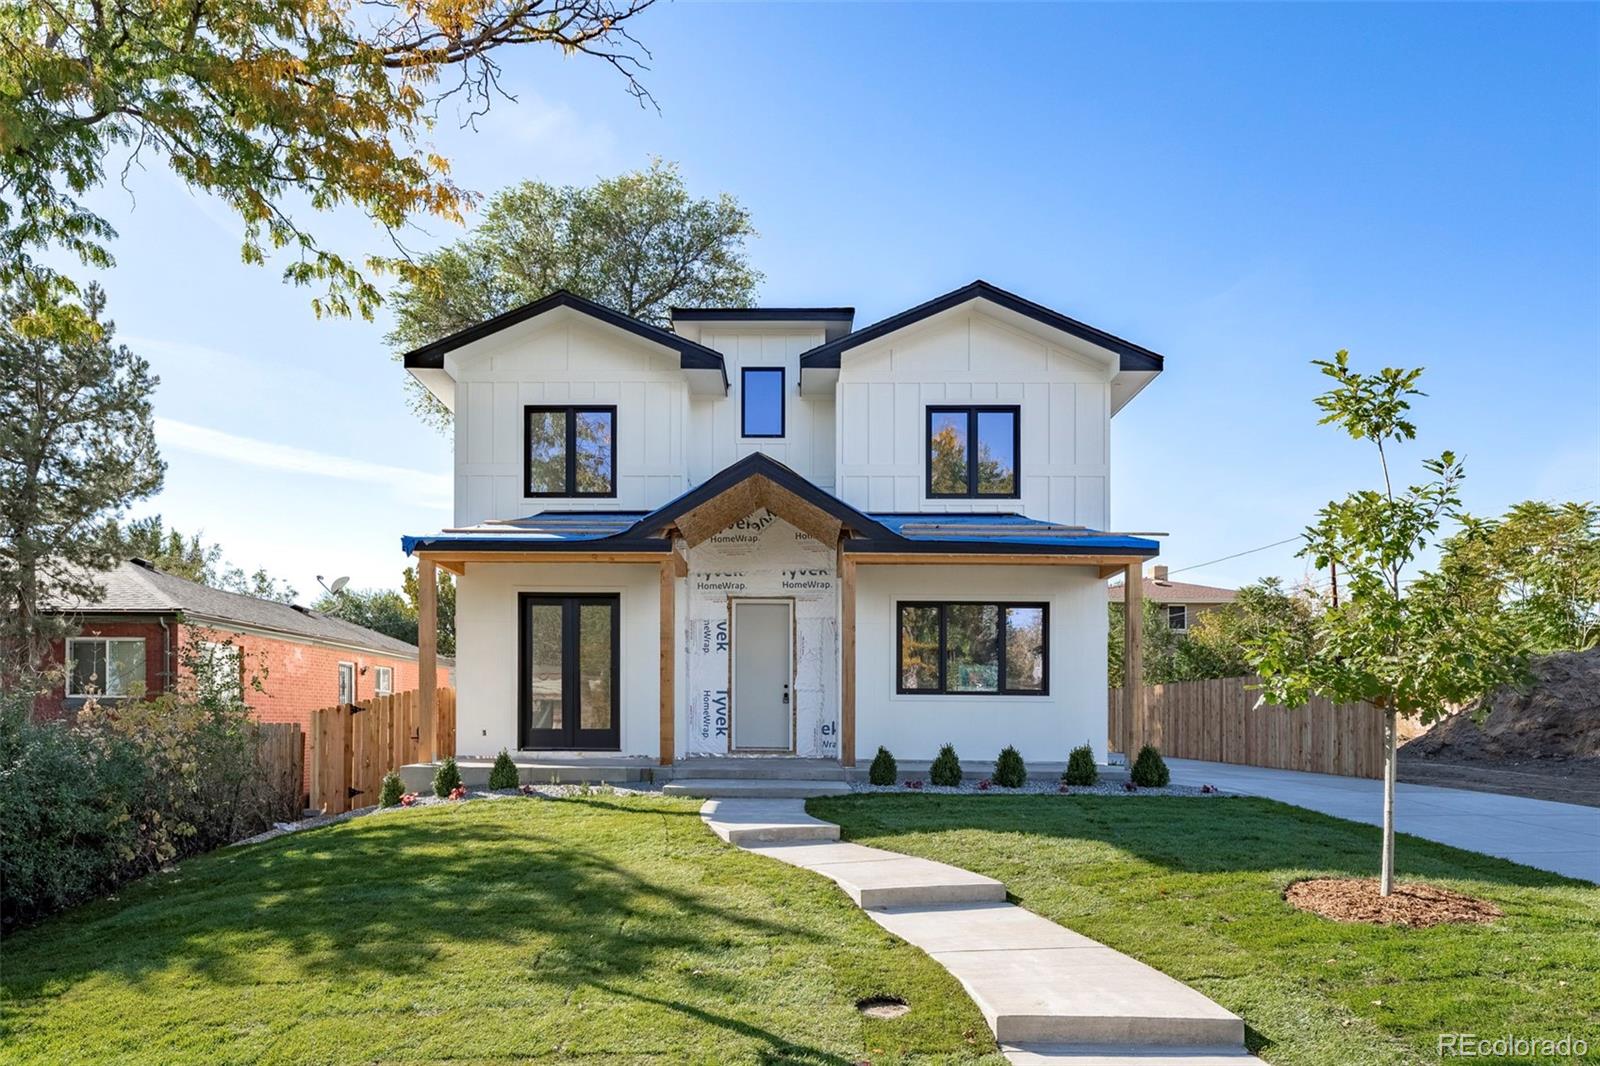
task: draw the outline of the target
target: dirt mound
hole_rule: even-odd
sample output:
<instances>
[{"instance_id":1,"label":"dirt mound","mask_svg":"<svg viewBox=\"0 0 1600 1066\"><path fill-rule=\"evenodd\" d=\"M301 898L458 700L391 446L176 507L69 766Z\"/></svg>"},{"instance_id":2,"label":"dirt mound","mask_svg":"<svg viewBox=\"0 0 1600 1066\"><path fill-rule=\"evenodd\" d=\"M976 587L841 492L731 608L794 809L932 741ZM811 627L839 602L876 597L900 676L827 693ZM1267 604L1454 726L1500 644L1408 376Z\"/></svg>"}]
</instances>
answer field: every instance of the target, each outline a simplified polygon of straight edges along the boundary
<instances>
[{"instance_id":1,"label":"dirt mound","mask_svg":"<svg viewBox=\"0 0 1600 1066\"><path fill-rule=\"evenodd\" d=\"M1558 653L1532 662L1532 683L1524 689L1504 687L1489 697L1490 712L1479 726L1470 710L1454 714L1402 747L1402 758L1421 758L1452 762L1519 762L1538 759L1567 760L1600 758L1600 647L1582 652Z\"/></svg>"},{"instance_id":2,"label":"dirt mound","mask_svg":"<svg viewBox=\"0 0 1600 1066\"><path fill-rule=\"evenodd\" d=\"M1422 883L1397 884L1389 897L1380 896L1378 881L1371 879L1326 878L1300 881L1290 885L1283 896L1292 906L1338 921L1423 927L1444 923L1488 923L1503 913L1494 904L1442 888Z\"/></svg>"}]
</instances>

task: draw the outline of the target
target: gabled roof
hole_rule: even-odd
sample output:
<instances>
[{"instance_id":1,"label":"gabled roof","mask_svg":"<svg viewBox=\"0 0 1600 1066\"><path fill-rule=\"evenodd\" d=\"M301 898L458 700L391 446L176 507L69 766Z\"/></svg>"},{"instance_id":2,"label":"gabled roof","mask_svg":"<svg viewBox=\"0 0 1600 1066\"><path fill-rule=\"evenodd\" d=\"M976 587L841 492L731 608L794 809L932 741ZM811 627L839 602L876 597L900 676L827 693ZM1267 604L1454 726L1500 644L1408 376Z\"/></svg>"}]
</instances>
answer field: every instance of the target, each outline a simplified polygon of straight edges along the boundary
<instances>
[{"instance_id":1,"label":"gabled roof","mask_svg":"<svg viewBox=\"0 0 1600 1066\"><path fill-rule=\"evenodd\" d=\"M1064 315L981 280L970 284L802 353L802 369L837 369L844 352L976 299L983 299L1040 323L1115 353L1120 357L1120 370L1160 372L1165 359L1155 352Z\"/></svg>"},{"instance_id":2,"label":"gabled roof","mask_svg":"<svg viewBox=\"0 0 1600 1066\"><path fill-rule=\"evenodd\" d=\"M1143 596L1148 601L1164 604L1224 604L1233 602L1237 597L1237 590L1211 586L1144 578L1142 582ZM1108 601L1115 603L1123 603L1125 590L1122 582L1107 586Z\"/></svg>"},{"instance_id":3,"label":"gabled roof","mask_svg":"<svg viewBox=\"0 0 1600 1066\"><path fill-rule=\"evenodd\" d=\"M63 613L101 615L181 615L198 625L213 624L223 628L231 624L329 643L351 646L404 658L416 658L418 647L351 622L296 606L210 587L160 570L142 560L128 560L93 579L105 589L97 599L64 601L51 605L51 610Z\"/></svg>"},{"instance_id":4,"label":"gabled roof","mask_svg":"<svg viewBox=\"0 0 1600 1066\"><path fill-rule=\"evenodd\" d=\"M669 312L670 318L674 321L820 321L826 322L852 321L856 310L852 307L672 307Z\"/></svg>"},{"instance_id":5,"label":"gabled roof","mask_svg":"<svg viewBox=\"0 0 1600 1066\"><path fill-rule=\"evenodd\" d=\"M718 370L726 387L728 382L724 359L717 351L662 328L631 317L563 289L412 350L403 355L403 364L408 369L441 369L447 353L510 327L560 308L568 308L677 352L680 356L680 366L687 370Z\"/></svg>"}]
</instances>

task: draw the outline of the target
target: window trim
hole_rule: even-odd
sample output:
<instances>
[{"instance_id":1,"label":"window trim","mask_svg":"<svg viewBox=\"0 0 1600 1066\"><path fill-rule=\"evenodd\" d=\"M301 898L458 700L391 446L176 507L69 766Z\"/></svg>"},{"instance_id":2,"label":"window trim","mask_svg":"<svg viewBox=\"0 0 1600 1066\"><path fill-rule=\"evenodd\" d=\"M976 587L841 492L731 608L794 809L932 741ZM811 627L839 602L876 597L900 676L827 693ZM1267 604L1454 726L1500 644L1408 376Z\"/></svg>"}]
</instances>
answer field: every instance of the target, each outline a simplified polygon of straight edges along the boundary
<instances>
[{"instance_id":1,"label":"window trim","mask_svg":"<svg viewBox=\"0 0 1600 1066\"><path fill-rule=\"evenodd\" d=\"M523 498L617 498L618 409L616 405L594 404L528 404L523 407L522 435L523 485ZM576 420L579 413L608 413L611 419L612 435L610 455L609 490L604 492L576 492ZM535 413L559 412L565 414L565 463L563 491L533 491L531 486L532 464L530 444L530 418Z\"/></svg>"},{"instance_id":2,"label":"window trim","mask_svg":"<svg viewBox=\"0 0 1600 1066\"><path fill-rule=\"evenodd\" d=\"M393 668L389 666L374 666L374 696L381 696L393 695ZM387 678L387 683L384 682L383 678Z\"/></svg>"},{"instance_id":3,"label":"window trim","mask_svg":"<svg viewBox=\"0 0 1600 1066\"><path fill-rule=\"evenodd\" d=\"M352 661L338 661L336 665L336 703L340 705L357 703L358 699L358 680L359 676L356 663ZM349 700L342 699L342 680L344 669L349 668L351 683L351 691Z\"/></svg>"},{"instance_id":4,"label":"window trim","mask_svg":"<svg viewBox=\"0 0 1600 1066\"><path fill-rule=\"evenodd\" d=\"M896 694L905 696L1014 697L1048 697L1050 686L1050 605L1047 601L950 600L897 600L895 604L895 652L894 673ZM947 608L952 606L996 607L998 611L997 644L998 671L996 690L948 690L946 673L947 647ZM1042 622L1041 645L1043 659L1039 689L1006 688L1006 649L1007 611L1014 608L1040 609ZM938 665L938 688L906 688L903 668L903 648L905 628L902 622L904 609L934 607L939 608Z\"/></svg>"},{"instance_id":5,"label":"window trim","mask_svg":"<svg viewBox=\"0 0 1600 1066\"><path fill-rule=\"evenodd\" d=\"M941 404L927 406L925 413L924 452L925 472L925 499L1021 499L1021 404ZM978 458L979 452L978 419L979 413L1010 413L1013 417L1013 439L1012 490L1006 493L980 492L978 486ZM967 491L956 493L939 493L934 491L932 455L933 423L936 414L965 413L967 417Z\"/></svg>"},{"instance_id":6,"label":"window trim","mask_svg":"<svg viewBox=\"0 0 1600 1066\"><path fill-rule=\"evenodd\" d=\"M67 638L64 648L66 675L63 681L63 695L69 699L126 699L131 698L129 693L112 693L104 691L97 693L89 693L73 690L75 674L73 652L74 645L94 643L107 645L105 659L109 675L110 651L109 645L113 643L137 643L141 649L140 658L145 667L143 679L148 691L148 665L146 639L142 637L112 636L80 636Z\"/></svg>"},{"instance_id":7,"label":"window trim","mask_svg":"<svg viewBox=\"0 0 1600 1066\"><path fill-rule=\"evenodd\" d=\"M786 366L756 366L742 367L740 373L740 439L778 439L786 437L787 383ZM751 433L747 431L747 390L746 386L748 375L753 372L760 373L777 373L779 380L779 432L772 434Z\"/></svg>"}]
</instances>

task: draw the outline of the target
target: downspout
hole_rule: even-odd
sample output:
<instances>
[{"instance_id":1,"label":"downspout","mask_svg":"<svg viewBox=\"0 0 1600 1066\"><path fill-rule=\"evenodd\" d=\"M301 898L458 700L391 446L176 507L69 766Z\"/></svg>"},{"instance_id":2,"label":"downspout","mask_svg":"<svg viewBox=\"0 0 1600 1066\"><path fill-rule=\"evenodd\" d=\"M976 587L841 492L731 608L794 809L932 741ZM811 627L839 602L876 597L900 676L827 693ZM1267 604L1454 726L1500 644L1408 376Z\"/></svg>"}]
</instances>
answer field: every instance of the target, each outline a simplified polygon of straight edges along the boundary
<instances>
[{"instance_id":1,"label":"downspout","mask_svg":"<svg viewBox=\"0 0 1600 1066\"><path fill-rule=\"evenodd\" d=\"M171 692L174 674L173 655L171 632L165 616L158 616L158 623L163 631L163 657L164 671L162 692Z\"/></svg>"}]
</instances>

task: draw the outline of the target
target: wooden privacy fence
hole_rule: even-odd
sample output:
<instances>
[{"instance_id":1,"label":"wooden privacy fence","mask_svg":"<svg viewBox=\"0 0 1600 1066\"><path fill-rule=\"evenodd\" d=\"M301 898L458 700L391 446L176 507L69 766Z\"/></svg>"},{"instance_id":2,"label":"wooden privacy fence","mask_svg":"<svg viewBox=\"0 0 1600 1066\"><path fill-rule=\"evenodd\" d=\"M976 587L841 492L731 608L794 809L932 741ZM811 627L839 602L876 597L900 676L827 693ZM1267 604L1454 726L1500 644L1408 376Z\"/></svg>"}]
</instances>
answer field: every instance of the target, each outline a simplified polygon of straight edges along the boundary
<instances>
[{"instance_id":1,"label":"wooden privacy fence","mask_svg":"<svg viewBox=\"0 0 1600 1066\"><path fill-rule=\"evenodd\" d=\"M1245 677L1172 683L1145 687L1146 710L1142 721L1134 723L1139 743L1154 744L1164 756L1369 778L1381 777L1384 751L1383 716L1369 704L1336 704L1318 696L1295 710L1272 705L1257 706L1259 677ZM1121 751L1127 723L1122 689L1110 689L1108 713L1109 751Z\"/></svg>"},{"instance_id":2,"label":"wooden privacy fence","mask_svg":"<svg viewBox=\"0 0 1600 1066\"><path fill-rule=\"evenodd\" d=\"M305 797L303 785L303 735L299 723L257 723L255 727L257 744L258 760L264 782L265 800L269 807L269 815L273 821L297 819L303 810Z\"/></svg>"},{"instance_id":3,"label":"wooden privacy fence","mask_svg":"<svg viewBox=\"0 0 1600 1066\"><path fill-rule=\"evenodd\" d=\"M401 766L421 761L420 702L418 691L413 690L312 711L311 718L310 751L310 806L333 815L377 803L383 775ZM455 694L451 688L439 688L436 703L437 755L439 759L455 752Z\"/></svg>"}]
</instances>

